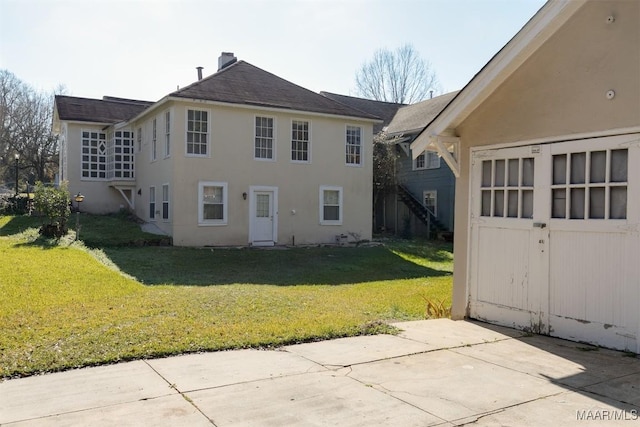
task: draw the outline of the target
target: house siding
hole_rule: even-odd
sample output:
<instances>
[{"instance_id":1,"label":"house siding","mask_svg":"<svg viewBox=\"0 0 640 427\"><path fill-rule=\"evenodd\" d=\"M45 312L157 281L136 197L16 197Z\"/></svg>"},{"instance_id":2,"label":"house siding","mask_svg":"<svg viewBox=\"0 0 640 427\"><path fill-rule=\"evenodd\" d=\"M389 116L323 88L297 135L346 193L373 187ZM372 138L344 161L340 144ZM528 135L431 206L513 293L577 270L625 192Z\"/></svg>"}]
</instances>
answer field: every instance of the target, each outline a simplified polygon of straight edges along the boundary
<instances>
[{"instance_id":1,"label":"house siding","mask_svg":"<svg viewBox=\"0 0 640 427\"><path fill-rule=\"evenodd\" d=\"M455 178L445 161L441 159L439 168L417 170L413 170L413 160L402 151L398 160L397 167L397 175L398 183L406 187L418 200L422 200L424 191L437 191L437 220L449 231L453 231L454 198L455 196Z\"/></svg>"}]
</instances>

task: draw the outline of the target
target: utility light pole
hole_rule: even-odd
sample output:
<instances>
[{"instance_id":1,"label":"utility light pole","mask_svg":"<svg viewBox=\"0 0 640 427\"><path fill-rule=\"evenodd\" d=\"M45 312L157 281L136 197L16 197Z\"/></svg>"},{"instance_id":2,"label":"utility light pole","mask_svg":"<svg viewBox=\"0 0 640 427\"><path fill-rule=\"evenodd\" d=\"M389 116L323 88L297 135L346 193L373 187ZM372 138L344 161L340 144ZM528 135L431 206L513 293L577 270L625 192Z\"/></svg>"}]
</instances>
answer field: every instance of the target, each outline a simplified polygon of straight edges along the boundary
<instances>
[{"instance_id":1,"label":"utility light pole","mask_svg":"<svg viewBox=\"0 0 640 427\"><path fill-rule=\"evenodd\" d=\"M18 197L18 193L19 177L18 178L19 170L19 158L20 156L17 152L14 156L15 160L15 195L16 199Z\"/></svg>"}]
</instances>

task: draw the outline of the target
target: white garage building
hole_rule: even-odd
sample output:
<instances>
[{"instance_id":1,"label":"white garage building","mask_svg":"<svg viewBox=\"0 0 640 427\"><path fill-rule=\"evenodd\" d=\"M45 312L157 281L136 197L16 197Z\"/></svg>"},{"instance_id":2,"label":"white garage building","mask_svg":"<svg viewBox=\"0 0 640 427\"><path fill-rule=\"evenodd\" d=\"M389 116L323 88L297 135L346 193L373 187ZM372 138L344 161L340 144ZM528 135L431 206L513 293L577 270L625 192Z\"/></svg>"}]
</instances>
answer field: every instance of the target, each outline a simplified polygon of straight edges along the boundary
<instances>
[{"instance_id":1,"label":"white garage building","mask_svg":"<svg viewBox=\"0 0 640 427\"><path fill-rule=\"evenodd\" d=\"M453 318L468 317L545 334L640 353L640 2L623 0L549 1L501 51L490 61L411 145L414 158L426 148L439 151L457 176Z\"/></svg>"}]
</instances>

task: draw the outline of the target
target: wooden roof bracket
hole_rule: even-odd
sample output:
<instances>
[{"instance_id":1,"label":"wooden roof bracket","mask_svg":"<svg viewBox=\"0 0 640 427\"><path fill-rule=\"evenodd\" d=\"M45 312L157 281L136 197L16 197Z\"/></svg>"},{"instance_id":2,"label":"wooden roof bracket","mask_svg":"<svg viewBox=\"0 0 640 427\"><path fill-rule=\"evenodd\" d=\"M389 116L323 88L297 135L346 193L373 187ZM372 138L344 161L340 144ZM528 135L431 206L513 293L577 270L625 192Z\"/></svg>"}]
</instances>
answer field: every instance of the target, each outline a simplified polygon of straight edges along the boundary
<instances>
[{"instance_id":1,"label":"wooden roof bracket","mask_svg":"<svg viewBox=\"0 0 640 427\"><path fill-rule=\"evenodd\" d=\"M459 157L460 143L460 138L456 137L439 135L431 135L429 138L429 146L432 146L445 161L457 179L460 177L460 166L458 161Z\"/></svg>"}]
</instances>

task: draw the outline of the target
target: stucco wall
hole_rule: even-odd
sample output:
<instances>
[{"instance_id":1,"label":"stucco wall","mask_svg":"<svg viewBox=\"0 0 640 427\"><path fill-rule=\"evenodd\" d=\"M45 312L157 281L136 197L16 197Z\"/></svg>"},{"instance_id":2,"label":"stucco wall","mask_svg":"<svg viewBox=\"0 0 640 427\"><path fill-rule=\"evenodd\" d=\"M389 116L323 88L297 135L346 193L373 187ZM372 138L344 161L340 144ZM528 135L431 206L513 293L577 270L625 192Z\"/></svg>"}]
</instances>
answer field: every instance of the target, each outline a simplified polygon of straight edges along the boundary
<instances>
[{"instance_id":1,"label":"stucco wall","mask_svg":"<svg viewBox=\"0 0 640 427\"><path fill-rule=\"evenodd\" d=\"M477 109L456 130L462 145L460 161L461 175L456 184L454 289L452 317L458 318L464 316L466 308L467 258L469 204L470 147L494 144L516 144L540 138L549 138L640 126L640 1L590 1L582 8L513 74ZM606 93L614 89L616 96L607 100ZM615 17L614 23L606 23L609 16Z\"/></svg>"},{"instance_id":2,"label":"stucco wall","mask_svg":"<svg viewBox=\"0 0 640 427\"><path fill-rule=\"evenodd\" d=\"M142 154L137 161L138 186L143 194L136 199L143 201L135 209L142 218L148 218L148 185L156 185L156 204L160 201L162 183L170 183L170 223L165 227L172 232L174 245L246 245L249 241L249 198L243 200L242 193L249 193L251 186L278 187L278 244L297 244L334 242L337 234L357 233L362 239L371 239L372 170L371 153L372 127L370 123L325 117L228 107L203 103L172 104L172 156L165 160L160 154L155 162L149 162L149 138L145 135ZM200 181L226 182L228 186L228 220L225 226L198 226L198 185ZM190 108L208 110L210 115L210 155L204 158L185 156L186 112ZM339 226L319 225L319 193L321 185L343 186L343 223ZM275 121L276 148L274 161L254 159L254 123L256 115L273 117ZM311 162L307 164L290 162L291 124L292 118L310 121ZM345 166L345 132L347 123L361 126L363 130L364 163L362 167ZM163 109L158 109L158 128L164 126ZM163 228L162 220L157 218L156 223ZM151 118L143 117L144 124ZM151 135L149 129L143 134Z\"/></svg>"},{"instance_id":3,"label":"stucco wall","mask_svg":"<svg viewBox=\"0 0 640 427\"><path fill-rule=\"evenodd\" d=\"M79 192L85 196L84 200L81 205L81 211L101 214L117 212L121 207L126 208L127 204L117 190L109 187L109 182L104 180L90 179L81 179L81 163L82 161L81 140L82 131L106 132L103 125L96 125L69 123L67 127L66 142L68 155L66 157L67 162L66 169L66 175L62 178L68 182L68 188L71 195L75 195ZM77 202L73 202L74 208Z\"/></svg>"}]
</instances>

